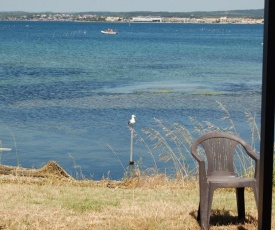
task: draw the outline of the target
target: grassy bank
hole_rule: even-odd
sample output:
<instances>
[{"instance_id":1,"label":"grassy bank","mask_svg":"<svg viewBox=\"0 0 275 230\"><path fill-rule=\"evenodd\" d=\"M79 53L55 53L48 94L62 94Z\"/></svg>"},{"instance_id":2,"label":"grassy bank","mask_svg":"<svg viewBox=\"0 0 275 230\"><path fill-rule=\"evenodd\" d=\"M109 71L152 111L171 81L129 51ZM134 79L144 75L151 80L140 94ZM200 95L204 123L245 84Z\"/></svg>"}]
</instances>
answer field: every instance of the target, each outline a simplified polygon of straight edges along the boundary
<instances>
[{"instance_id":1,"label":"grassy bank","mask_svg":"<svg viewBox=\"0 0 275 230\"><path fill-rule=\"evenodd\" d=\"M12 176L0 176L1 189L0 202L0 229L123 229L190 229L194 230L200 228L196 220L198 201L199 197L197 181L177 179L169 179L163 175L138 177L124 181L76 181L72 179L42 178L31 178ZM222 190L216 190L214 195L213 208L211 219L211 229L256 229L257 223L257 211L253 194L248 188L245 192L246 216L245 221L239 221L237 217L236 202L234 190Z\"/></svg>"}]
</instances>

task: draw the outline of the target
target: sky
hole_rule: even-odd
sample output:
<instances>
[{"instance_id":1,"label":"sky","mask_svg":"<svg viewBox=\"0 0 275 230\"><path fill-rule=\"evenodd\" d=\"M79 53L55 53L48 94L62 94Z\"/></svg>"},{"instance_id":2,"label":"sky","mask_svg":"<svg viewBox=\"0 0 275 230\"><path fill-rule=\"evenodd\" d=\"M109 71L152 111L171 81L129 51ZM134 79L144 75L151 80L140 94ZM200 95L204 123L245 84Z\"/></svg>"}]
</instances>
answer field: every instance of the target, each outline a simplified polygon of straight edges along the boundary
<instances>
[{"instance_id":1,"label":"sky","mask_svg":"<svg viewBox=\"0 0 275 230\"><path fill-rule=\"evenodd\" d=\"M38 12L44 12L48 11L55 12L78 12L101 11L123 12L128 11L156 11L179 12L208 11L219 11L251 9L264 9L264 0L0 0L0 12L7 11L15 11Z\"/></svg>"}]
</instances>

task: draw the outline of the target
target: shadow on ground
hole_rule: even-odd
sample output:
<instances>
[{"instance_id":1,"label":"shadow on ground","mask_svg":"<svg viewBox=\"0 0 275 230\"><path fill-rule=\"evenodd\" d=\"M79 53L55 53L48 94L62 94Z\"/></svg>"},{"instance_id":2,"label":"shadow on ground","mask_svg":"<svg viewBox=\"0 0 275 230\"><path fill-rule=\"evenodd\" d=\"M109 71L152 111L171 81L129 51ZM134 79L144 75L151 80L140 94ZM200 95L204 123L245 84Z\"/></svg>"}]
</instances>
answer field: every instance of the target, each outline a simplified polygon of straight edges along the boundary
<instances>
[{"instance_id":1,"label":"shadow on ground","mask_svg":"<svg viewBox=\"0 0 275 230\"><path fill-rule=\"evenodd\" d=\"M239 219L238 216L235 216L231 215L229 211L225 210L220 210L216 209L211 211L210 224L210 228L214 226L219 227L217 226L221 226L234 227L234 229L241 230L250 230L251 228L251 226L257 227L257 219L254 217L250 215L246 215L245 218L246 219ZM190 214L193 218L197 220L197 211L194 211L190 212Z\"/></svg>"}]
</instances>

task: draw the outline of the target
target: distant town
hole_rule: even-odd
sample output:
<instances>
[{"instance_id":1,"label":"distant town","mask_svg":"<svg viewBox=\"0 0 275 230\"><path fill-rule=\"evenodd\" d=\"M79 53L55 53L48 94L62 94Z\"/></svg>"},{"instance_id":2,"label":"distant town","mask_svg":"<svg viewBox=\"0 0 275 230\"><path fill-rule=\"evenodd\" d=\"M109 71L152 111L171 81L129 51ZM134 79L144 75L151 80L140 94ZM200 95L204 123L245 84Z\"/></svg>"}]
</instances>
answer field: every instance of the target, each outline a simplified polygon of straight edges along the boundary
<instances>
[{"instance_id":1,"label":"distant town","mask_svg":"<svg viewBox=\"0 0 275 230\"><path fill-rule=\"evenodd\" d=\"M156 23L219 23L260 24L264 24L263 14L263 10L248 10L244 11L213 12L170 13L168 12L138 12L118 13L106 12L84 13L36 13L14 12L0 12L0 21L65 21L88 22L134 22L132 23L139 22L147 23L145 22Z\"/></svg>"}]
</instances>

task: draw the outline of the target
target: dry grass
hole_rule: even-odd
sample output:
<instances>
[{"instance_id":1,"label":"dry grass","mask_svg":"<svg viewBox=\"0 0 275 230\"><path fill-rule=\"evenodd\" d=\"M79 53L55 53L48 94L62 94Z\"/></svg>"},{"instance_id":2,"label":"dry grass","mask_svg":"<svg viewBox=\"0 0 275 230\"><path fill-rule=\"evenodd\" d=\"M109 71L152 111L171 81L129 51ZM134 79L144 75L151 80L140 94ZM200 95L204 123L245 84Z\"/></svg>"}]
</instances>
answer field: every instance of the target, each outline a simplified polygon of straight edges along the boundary
<instances>
[{"instance_id":1,"label":"dry grass","mask_svg":"<svg viewBox=\"0 0 275 230\"><path fill-rule=\"evenodd\" d=\"M145 176L140 176L123 181L111 181L107 180L97 181L77 181L71 178L53 177L25 177L13 175L1 175L0 180L1 187L0 204L0 229L98 229L142 229L166 229L190 229L195 230L200 228L196 220L198 201L198 183L192 180L186 181L182 179L170 179L163 175ZM217 190L214 195L213 210L211 218L211 229L256 229L257 221L257 213L253 193L247 189L245 195L246 201L246 219L243 223L237 219L235 194L233 190Z\"/></svg>"}]
</instances>

